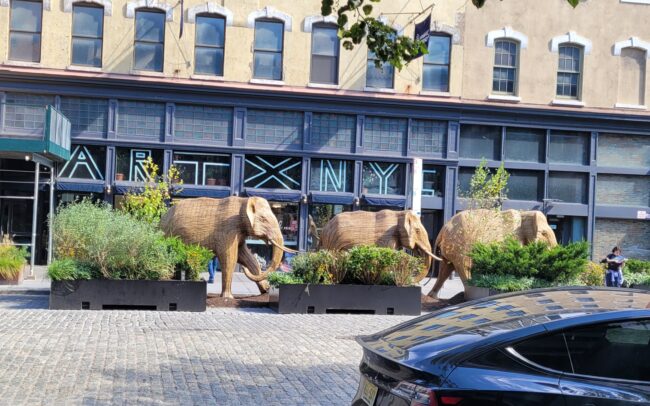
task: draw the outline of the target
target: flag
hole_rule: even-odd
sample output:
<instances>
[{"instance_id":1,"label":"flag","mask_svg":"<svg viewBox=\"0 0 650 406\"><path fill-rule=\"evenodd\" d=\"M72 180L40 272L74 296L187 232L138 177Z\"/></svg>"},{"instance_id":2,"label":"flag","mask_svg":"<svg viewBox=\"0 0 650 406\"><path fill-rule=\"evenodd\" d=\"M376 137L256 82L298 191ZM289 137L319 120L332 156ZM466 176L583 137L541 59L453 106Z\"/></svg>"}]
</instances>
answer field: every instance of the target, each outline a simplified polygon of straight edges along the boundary
<instances>
[{"instance_id":1,"label":"flag","mask_svg":"<svg viewBox=\"0 0 650 406\"><path fill-rule=\"evenodd\" d=\"M419 23L415 24L415 28L414 39L417 41L423 41L428 48L428 41L429 43L431 20L431 15L429 14L426 19ZM416 59L424 55L423 53L419 53L412 58Z\"/></svg>"},{"instance_id":2,"label":"flag","mask_svg":"<svg viewBox=\"0 0 650 406\"><path fill-rule=\"evenodd\" d=\"M180 28L179 39L181 38L183 34L184 22L184 0L180 0L181 17L180 20Z\"/></svg>"}]
</instances>

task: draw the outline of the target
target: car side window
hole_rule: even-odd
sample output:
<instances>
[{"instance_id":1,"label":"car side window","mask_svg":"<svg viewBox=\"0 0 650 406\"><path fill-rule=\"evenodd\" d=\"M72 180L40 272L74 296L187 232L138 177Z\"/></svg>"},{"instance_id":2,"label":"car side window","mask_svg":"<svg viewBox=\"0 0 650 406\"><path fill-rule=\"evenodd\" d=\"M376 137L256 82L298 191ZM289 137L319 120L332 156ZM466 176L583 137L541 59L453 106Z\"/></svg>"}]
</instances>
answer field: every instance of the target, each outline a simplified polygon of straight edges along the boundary
<instances>
[{"instance_id":1,"label":"car side window","mask_svg":"<svg viewBox=\"0 0 650 406\"><path fill-rule=\"evenodd\" d=\"M643 381L650 381L650 328L650 319L640 321L618 322L585 327L569 330L564 333L568 347L574 372L576 374L619 379Z\"/></svg>"},{"instance_id":2,"label":"car side window","mask_svg":"<svg viewBox=\"0 0 650 406\"><path fill-rule=\"evenodd\" d=\"M535 337L513 345L512 347L519 355L532 362L540 366L557 371L568 372L572 371L569 355L565 341L562 333L555 333L557 334L546 335Z\"/></svg>"}]
</instances>

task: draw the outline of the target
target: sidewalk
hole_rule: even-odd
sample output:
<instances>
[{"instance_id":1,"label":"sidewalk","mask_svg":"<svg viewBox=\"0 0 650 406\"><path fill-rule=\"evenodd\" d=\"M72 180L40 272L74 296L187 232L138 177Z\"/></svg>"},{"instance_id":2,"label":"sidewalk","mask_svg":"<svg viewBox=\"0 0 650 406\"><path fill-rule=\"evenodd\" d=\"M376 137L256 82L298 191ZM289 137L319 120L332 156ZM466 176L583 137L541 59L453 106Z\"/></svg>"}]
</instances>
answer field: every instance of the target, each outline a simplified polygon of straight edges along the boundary
<instances>
[{"instance_id":1,"label":"sidewalk","mask_svg":"<svg viewBox=\"0 0 650 406\"><path fill-rule=\"evenodd\" d=\"M27 294L40 294L45 295L49 294L50 288L50 281L46 276L44 271L37 268L35 271L35 279L31 280L26 280L20 285L0 285L0 294L10 294L14 293ZM250 296L259 295L260 292L256 284L248 279L243 272L234 272L232 284L232 291L234 296ZM463 291L463 286L459 277L452 280L447 280L438 294L440 299L448 299ZM208 294L221 294L221 273L217 272L215 276L215 283L206 285ZM436 278L426 278L420 283L423 294L427 294L434 286ZM207 272L201 274L201 277L207 280L208 276Z\"/></svg>"}]
</instances>

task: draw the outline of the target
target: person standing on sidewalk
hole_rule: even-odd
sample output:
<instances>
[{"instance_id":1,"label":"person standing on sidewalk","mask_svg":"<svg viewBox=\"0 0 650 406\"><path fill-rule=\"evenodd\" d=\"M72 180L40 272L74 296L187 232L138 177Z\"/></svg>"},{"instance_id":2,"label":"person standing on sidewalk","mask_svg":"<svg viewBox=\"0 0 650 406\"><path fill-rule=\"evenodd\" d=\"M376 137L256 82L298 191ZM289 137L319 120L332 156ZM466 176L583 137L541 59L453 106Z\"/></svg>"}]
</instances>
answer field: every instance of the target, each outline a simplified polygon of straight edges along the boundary
<instances>
[{"instance_id":1,"label":"person standing on sidewalk","mask_svg":"<svg viewBox=\"0 0 650 406\"><path fill-rule=\"evenodd\" d=\"M606 286L611 287L621 287L623 280L623 275L622 270L624 266L625 258L621 255L621 251L619 247L614 247L611 253L604 259L600 262L606 263L606 271L605 280Z\"/></svg>"}]
</instances>

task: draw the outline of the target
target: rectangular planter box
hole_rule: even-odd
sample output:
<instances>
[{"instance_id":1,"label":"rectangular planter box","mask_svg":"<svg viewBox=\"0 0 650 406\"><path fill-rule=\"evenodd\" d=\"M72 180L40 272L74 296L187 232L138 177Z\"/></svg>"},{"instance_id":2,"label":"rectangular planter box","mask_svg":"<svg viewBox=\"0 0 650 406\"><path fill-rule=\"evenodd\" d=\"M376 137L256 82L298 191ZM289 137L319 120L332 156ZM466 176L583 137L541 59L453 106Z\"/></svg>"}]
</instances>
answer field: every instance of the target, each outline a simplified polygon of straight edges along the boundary
<instances>
[{"instance_id":1,"label":"rectangular planter box","mask_svg":"<svg viewBox=\"0 0 650 406\"><path fill-rule=\"evenodd\" d=\"M23 283L24 277L24 269L22 269L14 278L10 279L0 279L0 285L19 285Z\"/></svg>"},{"instance_id":2,"label":"rectangular planter box","mask_svg":"<svg viewBox=\"0 0 650 406\"><path fill-rule=\"evenodd\" d=\"M206 310L207 286L206 281L157 281L135 280L79 280L77 281L53 281L51 285L49 305L50 309L61 310L145 310L202 312Z\"/></svg>"},{"instance_id":3,"label":"rectangular planter box","mask_svg":"<svg viewBox=\"0 0 650 406\"><path fill-rule=\"evenodd\" d=\"M373 285L331 285L289 284L271 290L269 300L272 306L280 313L312 313L316 314L335 313L351 313L372 314L421 315L421 288L417 286L413 287L404 287Z\"/></svg>"},{"instance_id":4,"label":"rectangular planter box","mask_svg":"<svg viewBox=\"0 0 650 406\"><path fill-rule=\"evenodd\" d=\"M465 285L464 297L466 301L476 300L503 293L502 291L488 288Z\"/></svg>"}]
</instances>

